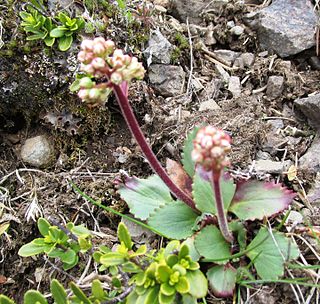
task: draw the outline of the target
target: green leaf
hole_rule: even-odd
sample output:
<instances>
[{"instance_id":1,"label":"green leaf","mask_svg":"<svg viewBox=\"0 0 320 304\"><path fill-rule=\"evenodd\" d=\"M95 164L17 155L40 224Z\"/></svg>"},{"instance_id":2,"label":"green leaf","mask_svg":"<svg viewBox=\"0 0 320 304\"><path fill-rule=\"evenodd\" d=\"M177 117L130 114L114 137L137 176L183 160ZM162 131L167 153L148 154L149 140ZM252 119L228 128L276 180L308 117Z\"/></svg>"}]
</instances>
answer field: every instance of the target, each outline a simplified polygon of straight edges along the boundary
<instances>
[{"instance_id":1,"label":"green leaf","mask_svg":"<svg viewBox=\"0 0 320 304\"><path fill-rule=\"evenodd\" d=\"M77 255L75 251L71 249L66 249L68 250L64 252L60 257L62 262L67 263L65 264L69 264L73 263L76 258Z\"/></svg>"},{"instance_id":2,"label":"green leaf","mask_svg":"<svg viewBox=\"0 0 320 304\"><path fill-rule=\"evenodd\" d=\"M120 265L125 262L126 262L126 257L124 254L116 252L111 252L105 254L100 257L100 263L107 267L115 265Z\"/></svg>"},{"instance_id":3,"label":"green leaf","mask_svg":"<svg viewBox=\"0 0 320 304\"><path fill-rule=\"evenodd\" d=\"M46 45L46 46L51 47L52 47L55 41L55 38L51 37L48 35L47 35L44 40L44 41Z\"/></svg>"},{"instance_id":4,"label":"green leaf","mask_svg":"<svg viewBox=\"0 0 320 304\"><path fill-rule=\"evenodd\" d=\"M69 88L71 92L75 92L79 90L80 88L80 79L76 79L70 86Z\"/></svg>"},{"instance_id":5,"label":"green leaf","mask_svg":"<svg viewBox=\"0 0 320 304\"><path fill-rule=\"evenodd\" d=\"M237 240L239 244L240 250L240 251L244 251L246 246L246 232L247 232L244 226L241 222L233 221L228 224L229 225L229 229L233 232L236 232L237 236Z\"/></svg>"},{"instance_id":6,"label":"green leaf","mask_svg":"<svg viewBox=\"0 0 320 304\"><path fill-rule=\"evenodd\" d=\"M76 255L73 261L69 263L64 262L63 264L63 268L64 270L68 270L72 268L78 264L79 259L80 258Z\"/></svg>"},{"instance_id":7,"label":"green leaf","mask_svg":"<svg viewBox=\"0 0 320 304\"><path fill-rule=\"evenodd\" d=\"M276 214L287 208L290 204L295 196L293 192L278 184L270 182L251 181L243 183L238 187L234 198L229 209L233 213L241 220L249 220L262 219Z\"/></svg>"},{"instance_id":8,"label":"green leaf","mask_svg":"<svg viewBox=\"0 0 320 304\"><path fill-rule=\"evenodd\" d=\"M78 226L74 226L69 230L78 237L83 237L85 238L91 236L91 234L90 230L89 230L83 225L76 225Z\"/></svg>"},{"instance_id":9,"label":"green leaf","mask_svg":"<svg viewBox=\"0 0 320 304\"><path fill-rule=\"evenodd\" d=\"M182 297L182 303L185 304L196 304L198 303L197 299L189 294L183 294Z\"/></svg>"},{"instance_id":10,"label":"green leaf","mask_svg":"<svg viewBox=\"0 0 320 304\"><path fill-rule=\"evenodd\" d=\"M275 231L270 232L266 227L262 227L256 236L248 246L246 250L249 250L246 255L252 260L255 267L259 276L263 279L268 280L273 280L283 275L284 271L284 263L293 259L298 258L299 254L299 250L296 244L294 243L282 233Z\"/></svg>"},{"instance_id":11,"label":"green leaf","mask_svg":"<svg viewBox=\"0 0 320 304\"><path fill-rule=\"evenodd\" d=\"M159 293L159 302L162 304L170 304L174 303L175 298L175 294L174 294L170 296L166 296L165 294L161 293Z\"/></svg>"},{"instance_id":12,"label":"green leaf","mask_svg":"<svg viewBox=\"0 0 320 304\"><path fill-rule=\"evenodd\" d=\"M50 224L45 218L39 218L37 222L38 229L42 236L46 237L49 233L49 229L51 225Z\"/></svg>"},{"instance_id":13,"label":"green leaf","mask_svg":"<svg viewBox=\"0 0 320 304\"><path fill-rule=\"evenodd\" d=\"M92 287L91 285L92 293L92 294L96 299L101 301L105 299L105 293L102 286L101 282L98 280L96 279L92 281Z\"/></svg>"},{"instance_id":14,"label":"green leaf","mask_svg":"<svg viewBox=\"0 0 320 304\"><path fill-rule=\"evenodd\" d=\"M187 271L186 277L189 283L190 288L188 292L190 294L194 297L197 298L201 298L205 297L208 291L208 282L201 270L197 270L193 271Z\"/></svg>"},{"instance_id":15,"label":"green leaf","mask_svg":"<svg viewBox=\"0 0 320 304\"><path fill-rule=\"evenodd\" d=\"M195 170L195 164L193 160L192 161L191 153L193 149L193 141L199 129L199 127L195 127L188 135L185 141L183 149L182 158L181 162L182 160L183 167L190 177L193 177Z\"/></svg>"},{"instance_id":16,"label":"green leaf","mask_svg":"<svg viewBox=\"0 0 320 304\"><path fill-rule=\"evenodd\" d=\"M6 222L2 223L0 225L0 238L2 234L5 233L10 226L10 223Z\"/></svg>"},{"instance_id":17,"label":"green leaf","mask_svg":"<svg viewBox=\"0 0 320 304\"><path fill-rule=\"evenodd\" d=\"M26 292L24 296L24 304L48 304L48 303L44 296L39 292L35 290L30 290Z\"/></svg>"},{"instance_id":18,"label":"green leaf","mask_svg":"<svg viewBox=\"0 0 320 304\"><path fill-rule=\"evenodd\" d=\"M44 39L47 35L47 33L39 32L39 33L27 36L26 40L31 41L36 40L40 40Z\"/></svg>"},{"instance_id":19,"label":"green leaf","mask_svg":"<svg viewBox=\"0 0 320 304\"><path fill-rule=\"evenodd\" d=\"M222 235L220 231L217 227L212 225L208 225L201 230L195 237L195 246L201 256L208 260L213 261L218 264L222 263L226 263L231 256L230 251L230 244L226 242Z\"/></svg>"},{"instance_id":20,"label":"green leaf","mask_svg":"<svg viewBox=\"0 0 320 304\"><path fill-rule=\"evenodd\" d=\"M119 240L124 243L124 244L128 250L131 250L132 248L133 243L132 242L131 237L127 228L121 221L118 226L118 230L117 232Z\"/></svg>"},{"instance_id":21,"label":"green leaf","mask_svg":"<svg viewBox=\"0 0 320 304\"><path fill-rule=\"evenodd\" d=\"M54 279L51 282L50 286L50 290L52 294L52 296L56 304L66 304L68 303L67 298L67 294L63 286L59 282L58 280Z\"/></svg>"},{"instance_id":22,"label":"green leaf","mask_svg":"<svg viewBox=\"0 0 320 304\"><path fill-rule=\"evenodd\" d=\"M175 294L176 293L176 289L168 283L164 283L162 284L161 284L160 288L160 292L163 294L167 296L171 296Z\"/></svg>"},{"instance_id":23,"label":"green leaf","mask_svg":"<svg viewBox=\"0 0 320 304\"><path fill-rule=\"evenodd\" d=\"M71 46L73 41L73 37L71 36L65 36L60 38L59 39L59 44L58 44L60 52L61 51L67 51Z\"/></svg>"},{"instance_id":24,"label":"green leaf","mask_svg":"<svg viewBox=\"0 0 320 304\"><path fill-rule=\"evenodd\" d=\"M155 229L165 235L169 238L178 240L187 238L193 234L193 228L196 222L198 215L188 206L180 201L172 201L161 207L155 210L154 214L151 215L148 220L148 224Z\"/></svg>"},{"instance_id":25,"label":"green leaf","mask_svg":"<svg viewBox=\"0 0 320 304\"><path fill-rule=\"evenodd\" d=\"M125 183L120 185L119 192L122 199L125 200L129 207L132 214L137 218L144 220L146 220L155 209L169 202L173 202L169 189L157 175L153 175L145 179L140 179L135 177L131 177L126 179Z\"/></svg>"},{"instance_id":26,"label":"green leaf","mask_svg":"<svg viewBox=\"0 0 320 304\"><path fill-rule=\"evenodd\" d=\"M60 38L64 36L66 31L68 30L67 28L63 27L59 27L61 26L57 27L50 31L50 36L54 38Z\"/></svg>"},{"instance_id":27,"label":"green leaf","mask_svg":"<svg viewBox=\"0 0 320 304\"><path fill-rule=\"evenodd\" d=\"M195 247L194 242L194 238L190 237L191 238L187 238L182 244L186 244L189 248L189 254L192 260L196 262L200 259L201 256L199 254Z\"/></svg>"},{"instance_id":28,"label":"green leaf","mask_svg":"<svg viewBox=\"0 0 320 304\"><path fill-rule=\"evenodd\" d=\"M82 304L92 304L92 303L83 292L74 282L70 282L70 287L76 299L80 300Z\"/></svg>"},{"instance_id":29,"label":"green leaf","mask_svg":"<svg viewBox=\"0 0 320 304\"><path fill-rule=\"evenodd\" d=\"M156 274L157 280L158 280L162 283L164 283L168 281L173 271L172 270L169 266L165 265L160 265L157 267ZM169 295L168 293L167 295Z\"/></svg>"},{"instance_id":30,"label":"green leaf","mask_svg":"<svg viewBox=\"0 0 320 304\"><path fill-rule=\"evenodd\" d=\"M180 277L179 282L175 285L175 289L181 294L188 293L190 290L190 286L189 281L185 278L187 277L184 276Z\"/></svg>"},{"instance_id":31,"label":"green leaf","mask_svg":"<svg viewBox=\"0 0 320 304\"><path fill-rule=\"evenodd\" d=\"M204 213L216 214L216 206L214 194L212 187L211 182L207 181L201 177L201 173L197 171L194 176L193 187L192 185L193 191L193 195L197 209L198 209ZM233 181L234 180L227 175L229 174L225 174L221 176L220 181L222 196L225 210L228 210L230 204L234 195L236 187Z\"/></svg>"},{"instance_id":32,"label":"green leaf","mask_svg":"<svg viewBox=\"0 0 320 304\"><path fill-rule=\"evenodd\" d=\"M237 273L236 269L229 264L225 265L218 265L213 267L208 270L207 275L208 280L210 284L210 286L214 293L216 297L232 297L232 296L234 292L236 281L236 277Z\"/></svg>"},{"instance_id":33,"label":"green leaf","mask_svg":"<svg viewBox=\"0 0 320 304\"><path fill-rule=\"evenodd\" d=\"M132 262L126 262L121 265L122 269L123 272L128 273L137 273L141 272L141 270L139 266Z\"/></svg>"},{"instance_id":34,"label":"green leaf","mask_svg":"<svg viewBox=\"0 0 320 304\"><path fill-rule=\"evenodd\" d=\"M15 302L9 298L4 295L0 295L0 304L15 304Z\"/></svg>"},{"instance_id":35,"label":"green leaf","mask_svg":"<svg viewBox=\"0 0 320 304\"><path fill-rule=\"evenodd\" d=\"M44 243L42 238L40 238L38 239L36 239L31 242L24 245L19 249L18 254L23 257L27 257L32 256L48 251L52 248L52 245ZM36 241L39 240L39 243L40 243L41 240L43 244L36 244Z\"/></svg>"}]
</instances>

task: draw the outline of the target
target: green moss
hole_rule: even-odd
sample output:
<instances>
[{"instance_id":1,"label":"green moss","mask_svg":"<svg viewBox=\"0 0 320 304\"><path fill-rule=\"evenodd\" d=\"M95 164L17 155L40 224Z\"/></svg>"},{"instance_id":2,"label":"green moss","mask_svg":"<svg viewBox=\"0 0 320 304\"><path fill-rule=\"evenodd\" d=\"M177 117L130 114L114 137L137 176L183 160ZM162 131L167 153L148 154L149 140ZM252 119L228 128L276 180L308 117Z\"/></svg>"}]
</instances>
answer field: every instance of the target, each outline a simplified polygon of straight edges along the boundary
<instances>
[{"instance_id":1,"label":"green moss","mask_svg":"<svg viewBox=\"0 0 320 304\"><path fill-rule=\"evenodd\" d=\"M181 56L181 52L180 48L176 47L175 47L171 53L171 57L170 59L172 64L176 64L178 63Z\"/></svg>"},{"instance_id":2,"label":"green moss","mask_svg":"<svg viewBox=\"0 0 320 304\"><path fill-rule=\"evenodd\" d=\"M182 50L187 49L189 48L189 44L188 40L184 35L179 32L178 31L175 35L175 40L178 47Z\"/></svg>"}]
</instances>

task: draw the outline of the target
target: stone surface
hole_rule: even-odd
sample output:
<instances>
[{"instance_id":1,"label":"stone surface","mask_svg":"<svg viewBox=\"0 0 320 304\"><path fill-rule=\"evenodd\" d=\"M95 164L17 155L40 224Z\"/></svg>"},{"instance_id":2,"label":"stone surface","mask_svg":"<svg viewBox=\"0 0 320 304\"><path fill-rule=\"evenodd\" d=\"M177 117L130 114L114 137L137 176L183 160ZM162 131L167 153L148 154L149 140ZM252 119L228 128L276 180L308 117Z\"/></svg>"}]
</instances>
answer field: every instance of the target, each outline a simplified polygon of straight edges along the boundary
<instances>
[{"instance_id":1,"label":"stone surface","mask_svg":"<svg viewBox=\"0 0 320 304\"><path fill-rule=\"evenodd\" d=\"M220 107L213 99L209 99L209 100L204 101L200 103L199 110L200 111L212 110L216 110L220 109Z\"/></svg>"},{"instance_id":2,"label":"stone surface","mask_svg":"<svg viewBox=\"0 0 320 304\"><path fill-rule=\"evenodd\" d=\"M232 94L235 98L240 96L241 94L241 87L240 78L237 76L231 76L229 80L228 89Z\"/></svg>"},{"instance_id":3,"label":"stone surface","mask_svg":"<svg viewBox=\"0 0 320 304\"><path fill-rule=\"evenodd\" d=\"M308 199L311 204L320 204L320 172L317 172L316 176L314 180L314 182L311 189L308 191L307 196Z\"/></svg>"},{"instance_id":4,"label":"stone surface","mask_svg":"<svg viewBox=\"0 0 320 304\"><path fill-rule=\"evenodd\" d=\"M236 59L236 58L240 56L240 54L239 52L235 52L231 50L220 49L222 50L218 50L214 51L214 54L225 63L231 66L234 62Z\"/></svg>"},{"instance_id":5,"label":"stone surface","mask_svg":"<svg viewBox=\"0 0 320 304\"><path fill-rule=\"evenodd\" d=\"M296 99L294 102L295 106L307 117L309 124L318 129L320 129L320 93L315 95L304 98Z\"/></svg>"},{"instance_id":6,"label":"stone surface","mask_svg":"<svg viewBox=\"0 0 320 304\"><path fill-rule=\"evenodd\" d=\"M150 82L153 87L158 94L168 97L182 94L184 90L185 78L185 73L181 66L177 66L157 64L150 65L148 73Z\"/></svg>"},{"instance_id":7,"label":"stone surface","mask_svg":"<svg viewBox=\"0 0 320 304\"><path fill-rule=\"evenodd\" d=\"M319 173L320 171L320 152L319 154L320 148L320 139L319 135L317 135L312 144L305 154L299 159L299 167L307 170L312 173Z\"/></svg>"},{"instance_id":8,"label":"stone surface","mask_svg":"<svg viewBox=\"0 0 320 304\"><path fill-rule=\"evenodd\" d=\"M151 34L150 38L148 42L148 47L144 50L143 54L147 61L148 65L152 64L170 64L171 58L171 54L173 50L173 47L171 43L163 36L159 30L154 30Z\"/></svg>"},{"instance_id":9,"label":"stone surface","mask_svg":"<svg viewBox=\"0 0 320 304\"><path fill-rule=\"evenodd\" d=\"M231 28L230 32L234 35L239 36L243 34L244 32L244 28L241 26L235 26Z\"/></svg>"},{"instance_id":10,"label":"stone surface","mask_svg":"<svg viewBox=\"0 0 320 304\"><path fill-rule=\"evenodd\" d=\"M317 18L310 0L274 0L271 5L259 11L257 15L258 19L254 26L257 31L259 42L262 48L275 51L280 57L285 57L296 54L314 46L315 45L314 30L317 24Z\"/></svg>"},{"instance_id":11,"label":"stone surface","mask_svg":"<svg viewBox=\"0 0 320 304\"><path fill-rule=\"evenodd\" d=\"M220 73L221 79L222 79L224 83L228 84L229 82L230 76L228 72L219 64L217 64L216 63L215 68L219 75Z\"/></svg>"},{"instance_id":12,"label":"stone surface","mask_svg":"<svg viewBox=\"0 0 320 304\"><path fill-rule=\"evenodd\" d=\"M287 171L291 164L291 161L289 160L284 162L280 162L269 160L264 160L260 159L262 160L257 160L255 163L254 169L259 173L263 173L280 174L286 171Z\"/></svg>"},{"instance_id":13,"label":"stone surface","mask_svg":"<svg viewBox=\"0 0 320 304\"><path fill-rule=\"evenodd\" d=\"M40 135L32 138L27 139L21 148L21 153L20 151L21 158L24 162L30 165L37 167L44 167L50 165L54 158L54 151L52 146L48 139L44 135Z\"/></svg>"},{"instance_id":14,"label":"stone surface","mask_svg":"<svg viewBox=\"0 0 320 304\"><path fill-rule=\"evenodd\" d=\"M229 2L229 0L215 0L208 2L200 0L172 0L171 5L172 6L171 13L173 16L183 22L187 22L186 21L188 17L189 23L198 24L202 22L201 14L203 10L213 10L218 11L221 7Z\"/></svg>"},{"instance_id":15,"label":"stone surface","mask_svg":"<svg viewBox=\"0 0 320 304\"><path fill-rule=\"evenodd\" d=\"M267 87L266 92L267 96L273 99L280 97L283 91L284 79L284 77L282 76L270 76L267 83Z\"/></svg>"}]
</instances>

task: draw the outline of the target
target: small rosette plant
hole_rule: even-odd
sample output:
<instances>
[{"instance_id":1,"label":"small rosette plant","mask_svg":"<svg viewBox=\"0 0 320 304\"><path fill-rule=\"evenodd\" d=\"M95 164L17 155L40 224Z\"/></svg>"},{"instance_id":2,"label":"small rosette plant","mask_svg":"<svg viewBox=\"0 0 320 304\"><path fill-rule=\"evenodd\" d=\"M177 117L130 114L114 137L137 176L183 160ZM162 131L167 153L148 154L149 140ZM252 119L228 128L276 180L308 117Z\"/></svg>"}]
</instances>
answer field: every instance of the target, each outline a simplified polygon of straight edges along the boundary
<instances>
[{"instance_id":1,"label":"small rosette plant","mask_svg":"<svg viewBox=\"0 0 320 304\"><path fill-rule=\"evenodd\" d=\"M137 219L145 220L153 228L170 239L188 239L193 245L202 262L210 263L212 265L207 272L207 277L211 287L216 296L225 297L232 296L237 282L243 279L242 265L249 259L254 267L258 277L265 280L273 280L284 274L284 265L287 260L295 259L300 255L296 244L286 237L284 233L261 225L257 232L247 231L246 222L265 219L275 216L287 208L295 196L293 192L274 182L246 181L235 182L225 170L229 162L227 154L231 149L231 140L229 135L223 131L211 126L196 128L190 135L185 144L182 161L183 169L176 162L175 166L180 173L179 181L184 180L182 187L186 193L193 192L194 208L180 200L174 200L170 194L170 189L155 175L145 179L139 179L135 177L128 177L126 181L119 186L120 195L127 203L131 211ZM249 239L248 234L253 237ZM190 190L188 185L192 185Z\"/></svg>"}]
</instances>

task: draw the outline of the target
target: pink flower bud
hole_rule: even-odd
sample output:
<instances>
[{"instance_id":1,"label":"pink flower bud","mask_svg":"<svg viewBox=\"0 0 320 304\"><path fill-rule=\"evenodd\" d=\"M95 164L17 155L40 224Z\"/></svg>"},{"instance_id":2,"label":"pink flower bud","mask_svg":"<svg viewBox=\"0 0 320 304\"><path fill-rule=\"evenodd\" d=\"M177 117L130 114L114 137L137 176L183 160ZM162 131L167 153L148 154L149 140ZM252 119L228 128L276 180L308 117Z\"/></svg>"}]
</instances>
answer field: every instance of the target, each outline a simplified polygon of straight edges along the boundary
<instances>
[{"instance_id":1,"label":"pink flower bud","mask_svg":"<svg viewBox=\"0 0 320 304\"><path fill-rule=\"evenodd\" d=\"M100 90L97 88L93 88L89 90L89 99L94 100L95 100L99 99L100 95Z\"/></svg>"},{"instance_id":2,"label":"pink flower bud","mask_svg":"<svg viewBox=\"0 0 320 304\"><path fill-rule=\"evenodd\" d=\"M102 69L106 67L106 63L105 60L99 57L97 57L93 59L91 63L92 65L95 69Z\"/></svg>"},{"instance_id":3,"label":"pink flower bud","mask_svg":"<svg viewBox=\"0 0 320 304\"><path fill-rule=\"evenodd\" d=\"M107 54L111 54L114 50L115 49L115 45L113 41L111 40L106 40L104 43L104 44L106 51Z\"/></svg>"},{"instance_id":4,"label":"pink flower bud","mask_svg":"<svg viewBox=\"0 0 320 304\"><path fill-rule=\"evenodd\" d=\"M94 67L90 64L81 64L81 65L80 69L86 73L89 74L93 75L95 71Z\"/></svg>"},{"instance_id":5,"label":"pink flower bud","mask_svg":"<svg viewBox=\"0 0 320 304\"><path fill-rule=\"evenodd\" d=\"M123 78L121 73L117 72L113 72L115 73L112 73L111 78L110 77L111 82L118 85L122 83L123 82Z\"/></svg>"},{"instance_id":6,"label":"pink flower bud","mask_svg":"<svg viewBox=\"0 0 320 304\"><path fill-rule=\"evenodd\" d=\"M78 59L80 62L84 62L86 59L86 52L84 51L80 51L78 54Z\"/></svg>"},{"instance_id":7,"label":"pink flower bud","mask_svg":"<svg viewBox=\"0 0 320 304\"><path fill-rule=\"evenodd\" d=\"M231 150L231 146L230 144L231 140L228 134L223 131L212 126L200 128L193 142L194 148L191 156L195 163L201 165L205 171L215 171L217 172L222 170L224 166L229 165L229 160L225 154Z\"/></svg>"},{"instance_id":8,"label":"pink flower bud","mask_svg":"<svg viewBox=\"0 0 320 304\"><path fill-rule=\"evenodd\" d=\"M83 100L86 100L89 96L89 90L85 89L80 89L78 93L79 98Z\"/></svg>"},{"instance_id":9,"label":"pink flower bud","mask_svg":"<svg viewBox=\"0 0 320 304\"><path fill-rule=\"evenodd\" d=\"M94 44L92 40L85 39L87 40L83 40L81 44L81 49L85 51L91 51L93 50L93 46Z\"/></svg>"},{"instance_id":10,"label":"pink flower bud","mask_svg":"<svg viewBox=\"0 0 320 304\"><path fill-rule=\"evenodd\" d=\"M103 55L106 51L106 50L103 44L101 43L95 43L93 47L93 53L98 56Z\"/></svg>"}]
</instances>

